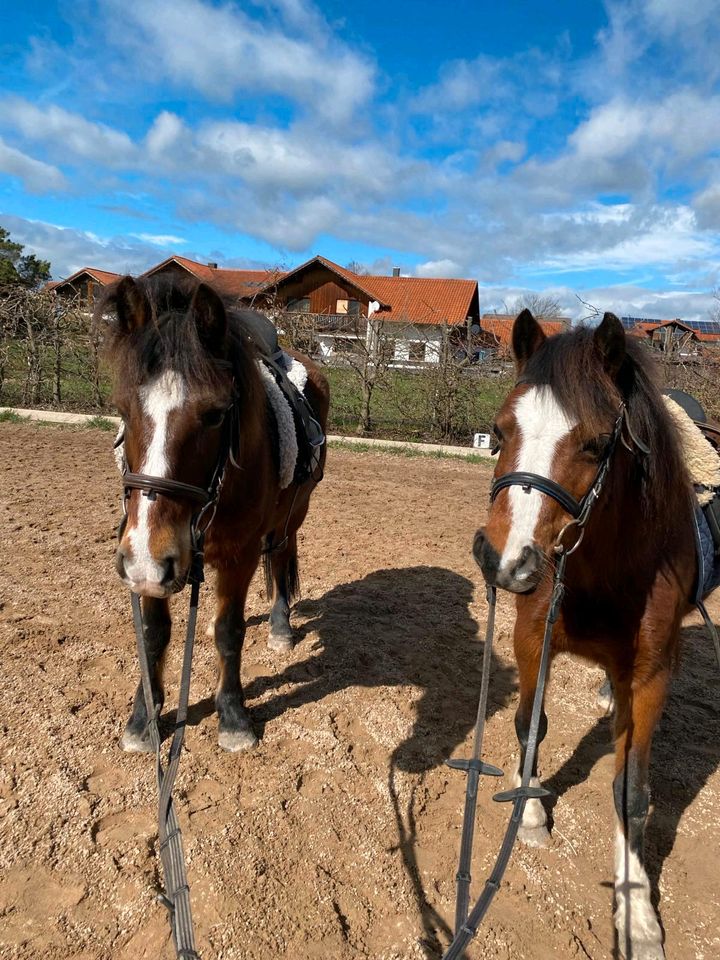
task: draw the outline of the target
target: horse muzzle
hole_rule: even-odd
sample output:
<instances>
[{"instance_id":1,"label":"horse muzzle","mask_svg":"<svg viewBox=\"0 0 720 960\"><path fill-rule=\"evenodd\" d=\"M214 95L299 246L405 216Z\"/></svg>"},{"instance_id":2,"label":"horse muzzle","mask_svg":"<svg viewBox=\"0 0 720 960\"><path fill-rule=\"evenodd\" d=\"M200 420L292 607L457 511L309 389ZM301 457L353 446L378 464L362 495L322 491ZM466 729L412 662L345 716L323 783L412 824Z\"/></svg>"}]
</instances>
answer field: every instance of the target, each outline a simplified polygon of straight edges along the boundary
<instances>
[{"instance_id":1,"label":"horse muzzle","mask_svg":"<svg viewBox=\"0 0 720 960\"><path fill-rule=\"evenodd\" d=\"M166 598L182 590L187 580L188 565L181 565L179 558L175 555L169 555L158 561L149 558L143 561L139 561L126 553L122 545L116 551L115 565L117 573L125 584L134 592L142 596L161 598Z\"/></svg>"},{"instance_id":2,"label":"horse muzzle","mask_svg":"<svg viewBox=\"0 0 720 960\"><path fill-rule=\"evenodd\" d=\"M489 540L484 530L480 529L476 533L473 544L473 555L488 585L501 588L513 593L528 593L535 589L541 579L544 555L540 549L532 543L523 547L518 557L509 562L501 563L501 556Z\"/></svg>"}]
</instances>

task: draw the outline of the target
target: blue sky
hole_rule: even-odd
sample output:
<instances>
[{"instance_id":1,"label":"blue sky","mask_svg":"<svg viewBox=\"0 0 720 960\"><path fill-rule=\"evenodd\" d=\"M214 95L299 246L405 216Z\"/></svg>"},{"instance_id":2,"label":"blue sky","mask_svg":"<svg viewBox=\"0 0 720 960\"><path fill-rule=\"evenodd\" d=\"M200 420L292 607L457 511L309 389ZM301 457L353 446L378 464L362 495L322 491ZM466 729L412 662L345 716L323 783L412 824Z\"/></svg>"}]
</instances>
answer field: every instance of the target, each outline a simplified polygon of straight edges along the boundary
<instances>
[{"instance_id":1,"label":"blue sky","mask_svg":"<svg viewBox=\"0 0 720 960\"><path fill-rule=\"evenodd\" d=\"M585 313L578 296L602 309L647 316L701 318L711 309L720 274L720 27L715 0L629 0L623 3L455 0L356 1L260 0L224 4L202 0L107 0L63 2L28 1L0 12L0 223L30 250L50 259L58 278L86 265L138 272L172 252L229 266L295 265L318 251L342 264L358 260L374 273L399 265L407 274L472 277L480 281L482 309L501 309L527 289L554 294L572 317Z\"/></svg>"}]
</instances>

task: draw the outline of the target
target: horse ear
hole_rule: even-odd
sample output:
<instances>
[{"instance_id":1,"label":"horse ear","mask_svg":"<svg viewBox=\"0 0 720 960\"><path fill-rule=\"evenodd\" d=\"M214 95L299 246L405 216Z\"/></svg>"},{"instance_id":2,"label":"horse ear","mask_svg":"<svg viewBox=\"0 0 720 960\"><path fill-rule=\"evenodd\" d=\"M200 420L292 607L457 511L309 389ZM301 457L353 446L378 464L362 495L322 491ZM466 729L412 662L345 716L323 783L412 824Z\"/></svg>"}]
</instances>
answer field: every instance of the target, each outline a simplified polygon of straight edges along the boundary
<instances>
[{"instance_id":1,"label":"horse ear","mask_svg":"<svg viewBox=\"0 0 720 960\"><path fill-rule=\"evenodd\" d=\"M601 323L596 329L594 335L594 343L603 363L604 369L613 380L617 377L626 355L626 334L621 322L615 314L606 312Z\"/></svg>"},{"instance_id":2,"label":"horse ear","mask_svg":"<svg viewBox=\"0 0 720 960\"><path fill-rule=\"evenodd\" d=\"M115 308L120 328L127 333L133 330L139 329L149 322L151 317L151 309L149 301L142 287L131 276L127 275L118 281L110 289L102 306L111 305Z\"/></svg>"},{"instance_id":3,"label":"horse ear","mask_svg":"<svg viewBox=\"0 0 720 960\"><path fill-rule=\"evenodd\" d=\"M515 320L512 331L512 348L519 374L521 373L529 359L543 343L546 338L541 327L529 309L524 309Z\"/></svg>"},{"instance_id":4,"label":"horse ear","mask_svg":"<svg viewBox=\"0 0 720 960\"><path fill-rule=\"evenodd\" d=\"M221 298L210 285L201 283L197 288L192 298L190 309L194 316L200 341L212 352L220 352L224 344L227 328L227 320L225 306Z\"/></svg>"}]
</instances>

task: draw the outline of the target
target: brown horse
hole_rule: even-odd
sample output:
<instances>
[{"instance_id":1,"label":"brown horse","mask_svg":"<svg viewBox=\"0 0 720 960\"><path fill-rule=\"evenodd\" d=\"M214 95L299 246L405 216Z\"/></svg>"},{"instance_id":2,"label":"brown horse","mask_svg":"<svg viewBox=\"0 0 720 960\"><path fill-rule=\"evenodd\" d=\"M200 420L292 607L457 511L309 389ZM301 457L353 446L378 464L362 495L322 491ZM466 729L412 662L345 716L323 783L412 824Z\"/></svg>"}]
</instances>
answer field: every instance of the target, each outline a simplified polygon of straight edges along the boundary
<instances>
[{"instance_id":1,"label":"brown horse","mask_svg":"<svg viewBox=\"0 0 720 960\"><path fill-rule=\"evenodd\" d=\"M499 450L495 478L520 470L552 480L579 501L593 483L603 457L609 457L608 475L586 526L583 541L567 560L565 597L552 639L552 654L566 650L603 666L611 679L615 700L616 771L613 790L617 821L615 864L615 916L620 952L637 960L657 960L664 956L661 929L651 902L651 891L643 860L643 838L649 803L648 773L651 739L663 709L678 651L681 620L690 609L698 572L693 523L694 499L675 429L655 383L651 356L641 344L628 340L619 319L608 313L596 330L585 327L548 339L528 310L516 319L512 338L519 379L498 413L495 429ZM550 597L553 548L571 516L547 489L513 484L497 490L486 527L477 533L473 552L487 582L517 594L514 648L519 670L520 699L515 723L523 762L537 677L545 615ZM525 807L520 837L533 845L547 840L546 815L540 799L531 799ZM543 711L539 739L543 739L548 723Z\"/></svg>"},{"instance_id":2,"label":"brown horse","mask_svg":"<svg viewBox=\"0 0 720 960\"><path fill-rule=\"evenodd\" d=\"M220 746L231 751L244 750L258 743L243 701L240 671L245 625L244 609L249 585L263 555L267 580L272 582L269 647L279 650L291 649L290 604L298 586L297 532L305 518L315 483L313 478L281 488L279 477L278 426L266 391L250 331L258 314L227 305L209 285L163 279L138 281L126 276L111 288L101 311L106 323L107 354L114 370L114 400L124 422L124 455L128 471L208 490L232 416L232 444L220 490L216 513L205 537L205 559L217 572L217 603L214 631L219 660L219 683L216 694ZM127 513L116 553L116 568L123 581L140 596L155 704L163 704L162 668L171 629L169 598L186 584L192 556L191 525L199 506L192 498L177 494L177 485L171 495L138 489L127 490ZM149 750L145 701L140 684L121 743L125 751ZM310 359L296 356L308 370L305 394L324 432L329 403L328 382ZM322 471L326 451L323 445L315 476Z\"/></svg>"}]
</instances>

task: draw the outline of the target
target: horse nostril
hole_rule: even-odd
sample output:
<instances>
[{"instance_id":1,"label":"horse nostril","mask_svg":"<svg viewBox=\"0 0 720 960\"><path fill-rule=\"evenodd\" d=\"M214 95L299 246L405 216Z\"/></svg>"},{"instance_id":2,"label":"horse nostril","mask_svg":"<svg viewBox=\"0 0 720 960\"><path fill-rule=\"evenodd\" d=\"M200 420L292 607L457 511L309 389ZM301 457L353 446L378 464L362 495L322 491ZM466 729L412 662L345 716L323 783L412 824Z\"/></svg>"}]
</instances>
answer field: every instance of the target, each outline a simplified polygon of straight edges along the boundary
<instances>
[{"instance_id":1,"label":"horse nostril","mask_svg":"<svg viewBox=\"0 0 720 960\"><path fill-rule=\"evenodd\" d=\"M474 537L472 549L473 556L476 562L479 566L481 562L481 552L486 539L484 529L480 528L477 531Z\"/></svg>"},{"instance_id":2,"label":"horse nostril","mask_svg":"<svg viewBox=\"0 0 720 960\"><path fill-rule=\"evenodd\" d=\"M121 579L125 579L127 575L125 564L125 554L119 546L115 555L115 563L116 571Z\"/></svg>"},{"instance_id":3,"label":"horse nostril","mask_svg":"<svg viewBox=\"0 0 720 960\"><path fill-rule=\"evenodd\" d=\"M164 571L162 578L160 582L162 586L169 586L176 580L177 558L171 555L163 559L159 564Z\"/></svg>"},{"instance_id":4,"label":"horse nostril","mask_svg":"<svg viewBox=\"0 0 720 960\"><path fill-rule=\"evenodd\" d=\"M539 572L541 564L541 555L539 550L534 546L526 545L522 550L513 573L514 577L519 580L528 581L533 580Z\"/></svg>"}]
</instances>

